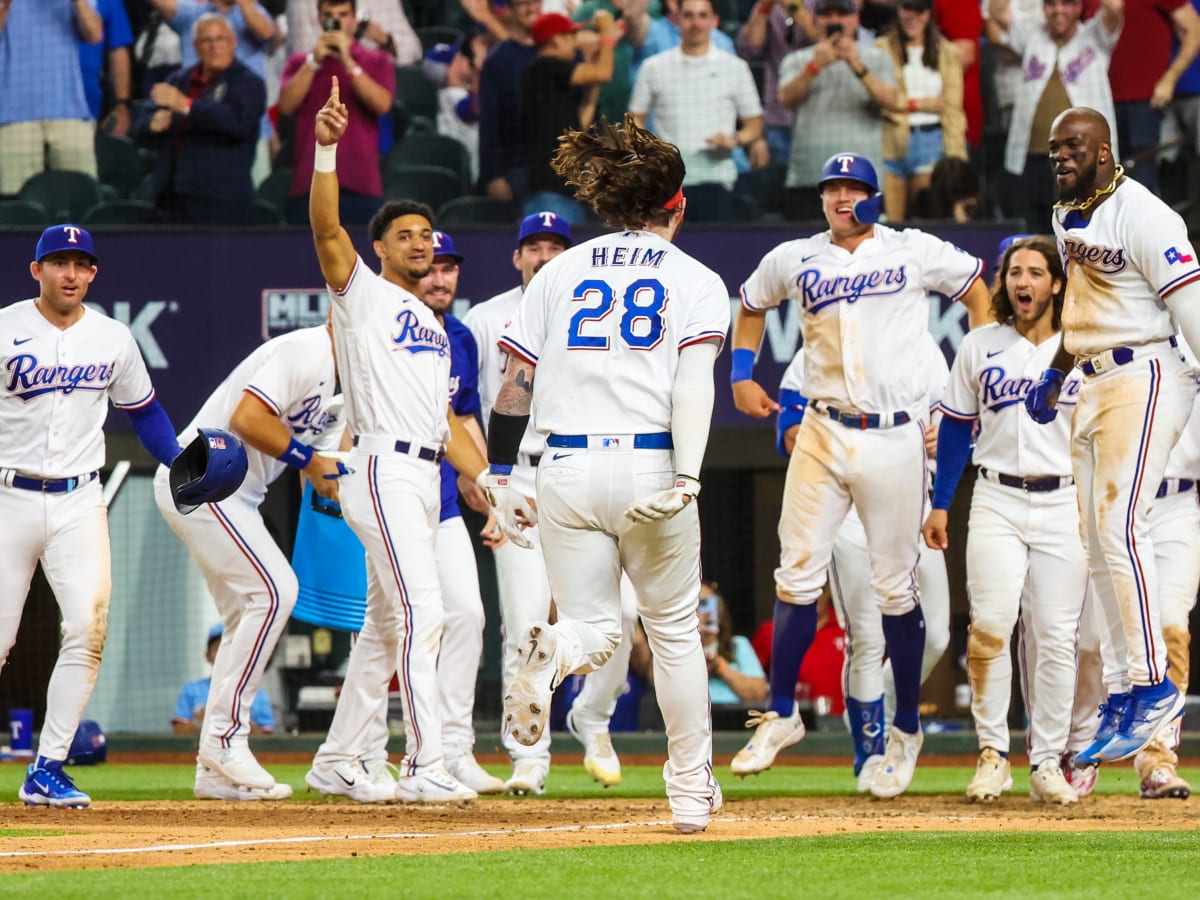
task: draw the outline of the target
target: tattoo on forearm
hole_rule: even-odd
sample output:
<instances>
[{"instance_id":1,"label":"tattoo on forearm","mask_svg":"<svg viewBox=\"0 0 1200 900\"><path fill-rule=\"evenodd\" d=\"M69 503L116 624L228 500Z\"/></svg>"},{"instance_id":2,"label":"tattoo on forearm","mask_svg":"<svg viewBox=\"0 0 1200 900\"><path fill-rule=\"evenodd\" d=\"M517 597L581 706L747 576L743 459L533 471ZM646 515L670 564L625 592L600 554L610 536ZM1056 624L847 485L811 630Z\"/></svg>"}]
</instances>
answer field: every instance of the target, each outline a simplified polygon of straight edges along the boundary
<instances>
[{"instance_id":1,"label":"tattoo on forearm","mask_svg":"<svg viewBox=\"0 0 1200 900\"><path fill-rule=\"evenodd\" d=\"M531 411L533 387L533 372L531 367L524 365L517 369L512 377L506 378L499 391L495 404L495 411L507 415L528 415Z\"/></svg>"}]
</instances>

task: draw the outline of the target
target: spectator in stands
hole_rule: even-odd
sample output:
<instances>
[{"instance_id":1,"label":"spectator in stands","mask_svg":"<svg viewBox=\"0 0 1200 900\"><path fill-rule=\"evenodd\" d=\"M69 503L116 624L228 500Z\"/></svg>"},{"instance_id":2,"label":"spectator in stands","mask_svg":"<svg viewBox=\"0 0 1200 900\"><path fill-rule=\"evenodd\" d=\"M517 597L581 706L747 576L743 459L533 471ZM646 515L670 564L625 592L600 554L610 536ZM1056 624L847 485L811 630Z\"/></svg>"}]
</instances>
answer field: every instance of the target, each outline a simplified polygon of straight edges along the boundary
<instances>
[{"instance_id":1,"label":"spectator in stands","mask_svg":"<svg viewBox=\"0 0 1200 900\"><path fill-rule=\"evenodd\" d=\"M980 83L980 39L984 22L980 4L971 2L964 3L957 0L933 0L934 21L944 37L957 47L963 76L963 106L966 119L966 142L972 148L979 148L983 133L983 104Z\"/></svg>"},{"instance_id":2,"label":"spectator in stands","mask_svg":"<svg viewBox=\"0 0 1200 900\"><path fill-rule=\"evenodd\" d=\"M1200 226L1200 56L1187 69L1176 85L1174 98L1170 106L1173 116L1172 125L1181 138L1181 151L1183 163L1182 195L1188 207L1181 211L1192 230ZM1191 0L1193 9L1200 12L1200 0Z\"/></svg>"},{"instance_id":3,"label":"spectator in stands","mask_svg":"<svg viewBox=\"0 0 1200 900\"><path fill-rule=\"evenodd\" d=\"M956 46L943 38L933 21L931 0L900 0L897 26L875 42L891 56L898 75L899 101L905 111L884 110L883 153L885 164L885 208L890 222L903 222L909 200L928 185L935 163L944 156L966 159L965 116L963 108L962 71Z\"/></svg>"},{"instance_id":4,"label":"spectator in stands","mask_svg":"<svg viewBox=\"0 0 1200 900\"><path fill-rule=\"evenodd\" d=\"M787 54L812 44L818 37L815 20L806 6L794 0L761 0L753 9L738 34L736 44L738 54L748 60L764 58L762 98L764 113L764 134L769 148L771 164L786 165L790 158L791 138L795 115L779 101L779 64Z\"/></svg>"},{"instance_id":5,"label":"spectator in stands","mask_svg":"<svg viewBox=\"0 0 1200 900\"><path fill-rule=\"evenodd\" d=\"M594 54L591 59L577 60L576 33L581 27L560 13L545 13L533 22L530 31L539 54L523 73L520 92L521 128L524 139L523 161L526 190L523 216L550 209L574 225L584 222L585 213L563 181L551 168L550 161L557 151L559 135L565 130L587 129L595 117L599 86L611 79L617 32L612 13L601 10L596 12L593 23L600 40L592 42Z\"/></svg>"},{"instance_id":6,"label":"spectator in stands","mask_svg":"<svg viewBox=\"0 0 1200 900\"><path fill-rule=\"evenodd\" d=\"M367 224L383 202L383 190L379 153L379 119L392 108L395 85L395 71L390 57L384 52L365 48L354 39L356 23L354 0L320 0L318 11L321 20L338 26L322 32L308 53L294 53L287 61L277 109L282 115L295 115L295 147L286 219L293 224L308 223L308 195L313 169L316 113L327 101L334 76L339 80L341 100L349 108L349 124L338 144L340 197L339 208L343 224Z\"/></svg>"},{"instance_id":7,"label":"spectator in stands","mask_svg":"<svg viewBox=\"0 0 1200 900\"><path fill-rule=\"evenodd\" d=\"M732 619L726 602L718 592L716 582L703 582L700 589L699 611L700 630L705 654L708 664L710 699L713 707L736 707L742 710L766 699L768 686L764 671L748 638L733 633Z\"/></svg>"},{"instance_id":8,"label":"spectator in stands","mask_svg":"<svg viewBox=\"0 0 1200 900\"><path fill-rule=\"evenodd\" d=\"M438 88L438 107L436 127L439 134L455 138L467 148L470 160L470 177L473 183L479 175L479 75L485 47L482 36L477 35L468 41L459 41L452 44L439 43L432 46L423 58L423 71Z\"/></svg>"},{"instance_id":9,"label":"spectator in stands","mask_svg":"<svg viewBox=\"0 0 1200 900\"><path fill-rule=\"evenodd\" d=\"M732 154L737 147L747 148L753 168L763 168L769 161L769 152L762 134L762 108L754 78L745 60L716 48L711 38L717 19L712 0L682 0L679 17L682 37L679 47L648 58L637 75L629 111L643 128L652 114L655 133L678 146L686 166L684 186L715 182L732 189L738 175Z\"/></svg>"},{"instance_id":10,"label":"spectator in stands","mask_svg":"<svg viewBox=\"0 0 1200 900\"><path fill-rule=\"evenodd\" d=\"M511 200L525 195L526 187L523 183L523 137L520 132L520 88L522 75L538 54L529 30L532 24L542 13L542 0L509 0L508 7L511 13L507 25L510 36L493 47L484 62L480 78L480 185L483 193L496 199Z\"/></svg>"},{"instance_id":11,"label":"spectator in stands","mask_svg":"<svg viewBox=\"0 0 1200 900\"><path fill-rule=\"evenodd\" d=\"M625 34L625 18L647 8L657 9L657 0L585 0L574 9L572 17L576 23L587 24L593 22L596 12L603 10L611 13L618 22L617 40L614 49L613 75L610 81L601 85L597 105L597 118L603 117L612 122L621 121L628 108L634 80L634 50ZM592 50L589 40L591 32L580 32L578 48L585 53Z\"/></svg>"},{"instance_id":12,"label":"spectator in stands","mask_svg":"<svg viewBox=\"0 0 1200 900\"><path fill-rule=\"evenodd\" d=\"M1005 152L1005 168L1011 176L1009 188L1002 193L1002 205L1007 215L1024 217L1027 230L1034 233L1046 231L1054 198L1053 178L1046 157L1051 124L1057 115L1069 107L1086 106L1100 111L1113 127L1113 154L1121 158L1112 97L1108 76L1108 63L1122 27L1124 0L1102 0L1099 16L1081 23L1081 0L1045 0L1041 17L1014 16L1010 0L989 0L989 37L1021 54L1024 77L1016 96Z\"/></svg>"},{"instance_id":13,"label":"spectator in stands","mask_svg":"<svg viewBox=\"0 0 1200 900\"><path fill-rule=\"evenodd\" d=\"M103 121L105 130L120 137L128 134L131 125L132 69L130 49L134 39L122 0L95 0L96 9L102 19L103 40L96 44L80 43L79 58L85 92L91 117L98 122L102 122L101 113L105 106L102 72L107 59L110 91L108 107L109 115Z\"/></svg>"},{"instance_id":14,"label":"spectator in stands","mask_svg":"<svg viewBox=\"0 0 1200 900\"><path fill-rule=\"evenodd\" d=\"M87 102L79 60L79 43L96 44L103 39L102 19L87 0L57 3L0 1L0 192L0 196L15 195L29 178L49 168L81 171L93 176L97 175L93 123Z\"/></svg>"},{"instance_id":15,"label":"spectator in stands","mask_svg":"<svg viewBox=\"0 0 1200 900\"><path fill-rule=\"evenodd\" d=\"M408 19L401 0L356 0L357 21L352 30L355 40L366 48L386 52L396 65L404 66L418 63L422 57L422 49L420 40ZM304 53L316 44L321 34L323 20L318 14L318 0L290 0L287 11L287 41L289 53Z\"/></svg>"},{"instance_id":16,"label":"spectator in stands","mask_svg":"<svg viewBox=\"0 0 1200 900\"><path fill-rule=\"evenodd\" d=\"M861 31L855 0L817 0L814 11L820 40L811 46L787 55L781 64L779 100L795 114L790 162L785 182L784 217L790 220L823 220L820 195L816 188L822 163L831 155L842 151L857 153L870 159L877 170L882 167L882 109L897 107L896 75L890 56Z\"/></svg>"},{"instance_id":17,"label":"spectator in stands","mask_svg":"<svg viewBox=\"0 0 1200 900\"><path fill-rule=\"evenodd\" d=\"M967 160L949 156L940 160L934 165L928 186L915 194L911 206L911 216L915 218L944 220L965 223L978 217L983 203L982 181L974 168Z\"/></svg>"},{"instance_id":18,"label":"spectator in stands","mask_svg":"<svg viewBox=\"0 0 1200 900\"><path fill-rule=\"evenodd\" d=\"M177 734L196 734L201 730L211 682L211 676L188 681L181 687L172 720L173 731ZM275 715L266 690L260 687L250 706L251 731L270 735L275 729ZM205 655L206 662L212 667L223 635L223 626L219 622L209 630Z\"/></svg>"},{"instance_id":19,"label":"spectator in stands","mask_svg":"<svg viewBox=\"0 0 1200 900\"><path fill-rule=\"evenodd\" d=\"M659 17L651 16L649 5L643 2L627 2L624 18L626 25L625 37L633 49L633 61L632 76L635 82L641 66L647 59L680 46L683 38L682 0L661 0L663 15ZM719 21L714 9L710 41L717 50L736 55L736 51L732 38L718 29Z\"/></svg>"},{"instance_id":20,"label":"spectator in stands","mask_svg":"<svg viewBox=\"0 0 1200 900\"><path fill-rule=\"evenodd\" d=\"M1112 55L1109 71L1115 110L1118 143L1125 158L1135 163L1128 167L1131 176L1156 193L1158 189L1156 148L1160 143L1164 111L1174 95L1176 84L1200 51L1200 18L1188 0L1125 0L1125 23ZM1176 32L1180 37L1178 52L1172 57L1172 37Z\"/></svg>"},{"instance_id":21,"label":"spectator in stands","mask_svg":"<svg viewBox=\"0 0 1200 900\"><path fill-rule=\"evenodd\" d=\"M193 43L200 61L152 87L149 102L141 104L134 128L135 137L158 149L153 181L157 204L172 219L183 223L209 225L245 223L255 195L251 172L266 95L263 81L235 57L237 37L227 18L215 13L206 13L193 24Z\"/></svg>"}]
</instances>

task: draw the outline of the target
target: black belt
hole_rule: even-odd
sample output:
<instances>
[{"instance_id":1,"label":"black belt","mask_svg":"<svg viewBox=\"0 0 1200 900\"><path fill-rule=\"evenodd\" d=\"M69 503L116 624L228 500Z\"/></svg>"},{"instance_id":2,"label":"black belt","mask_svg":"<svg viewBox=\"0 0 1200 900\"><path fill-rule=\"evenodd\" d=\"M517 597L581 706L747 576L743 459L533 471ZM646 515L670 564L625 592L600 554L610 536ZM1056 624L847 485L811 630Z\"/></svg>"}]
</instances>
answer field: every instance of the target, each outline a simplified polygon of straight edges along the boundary
<instances>
[{"instance_id":1,"label":"black belt","mask_svg":"<svg viewBox=\"0 0 1200 900\"><path fill-rule=\"evenodd\" d=\"M531 454L528 458L529 466L534 467L538 467L542 458L542 454Z\"/></svg>"},{"instance_id":2,"label":"black belt","mask_svg":"<svg viewBox=\"0 0 1200 900\"><path fill-rule=\"evenodd\" d=\"M1073 479L1069 476L1055 476L1036 478L1024 478L997 472L980 467L979 472L984 477L997 482L1001 485L1030 492L1040 492L1053 491L1073 484Z\"/></svg>"},{"instance_id":3,"label":"black belt","mask_svg":"<svg viewBox=\"0 0 1200 900\"><path fill-rule=\"evenodd\" d=\"M445 449L436 450L427 446L417 445L407 441L396 440L394 444L395 452L407 455L411 455L423 460L439 463L445 458ZM356 436L353 445L358 446L360 437ZM416 445L416 452L412 452Z\"/></svg>"},{"instance_id":4,"label":"black belt","mask_svg":"<svg viewBox=\"0 0 1200 900\"><path fill-rule=\"evenodd\" d=\"M68 493L89 483L98 476L98 470L84 475L62 479L43 480L14 474L11 480L11 485L16 488L47 493Z\"/></svg>"},{"instance_id":5,"label":"black belt","mask_svg":"<svg viewBox=\"0 0 1200 900\"><path fill-rule=\"evenodd\" d=\"M910 421L910 417L907 412L901 411L889 415L852 413L841 411L821 401L817 407L818 411L844 426L861 429L873 429L903 425ZM890 423L884 423L890 417Z\"/></svg>"},{"instance_id":6,"label":"black belt","mask_svg":"<svg viewBox=\"0 0 1200 900\"><path fill-rule=\"evenodd\" d=\"M1156 499L1161 499L1171 494L1180 493L1186 493L1191 491L1196 487L1197 481L1188 479L1170 479L1162 481L1156 493Z\"/></svg>"},{"instance_id":7,"label":"black belt","mask_svg":"<svg viewBox=\"0 0 1200 900\"><path fill-rule=\"evenodd\" d=\"M1110 350L1113 363L1119 367L1133 361L1135 352L1133 347L1117 347ZM1080 364L1081 369L1087 376L1094 376L1099 371L1092 360L1104 354L1097 354ZM1178 347L1177 337L1173 336L1168 340L1171 347Z\"/></svg>"},{"instance_id":8,"label":"black belt","mask_svg":"<svg viewBox=\"0 0 1200 900\"><path fill-rule=\"evenodd\" d=\"M929 123L931 124L926 124L910 126L911 131L925 132L940 131L942 127L939 123Z\"/></svg>"}]
</instances>

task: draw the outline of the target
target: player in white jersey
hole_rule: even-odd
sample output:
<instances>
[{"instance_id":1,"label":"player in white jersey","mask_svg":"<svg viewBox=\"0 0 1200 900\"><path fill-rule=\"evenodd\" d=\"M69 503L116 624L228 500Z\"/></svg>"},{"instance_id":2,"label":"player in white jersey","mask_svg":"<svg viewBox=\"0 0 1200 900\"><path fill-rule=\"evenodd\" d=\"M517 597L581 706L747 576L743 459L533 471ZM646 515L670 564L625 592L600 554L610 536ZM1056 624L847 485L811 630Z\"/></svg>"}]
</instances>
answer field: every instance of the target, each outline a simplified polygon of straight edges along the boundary
<instances>
[{"instance_id":1,"label":"player in white jersey","mask_svg":"<svg viewBox=\"0 0 1200 900\"><path fill-rule=\"evenodd\" d=\"M435 540L440 506L438 469L448 436L454 437L449 453L459 471L485 468L475 445L454 416L448 417L450 363L449 340L434 314L415 294L433 259L431 210L413 201L386 202L368 227L374 250L383 265L379 276L367 268L339 221L335 149L349 118L335 78L327 104L317 113L315 162L310 197L310 217L318 258L333 299L333 322L339 377L346 396L345 417L354 442L340 493L343 515L366 549L368 564L368 604L362 633L354 647L329 734L318 754L349 759L365 745L377 704L362 701L399 672L407 744L395 796L406 803L476 799L476 794L445 771L436 667L444 611L435 559Z\"/></svg>"},{"instance_id":2,"label":"player in white jersey","mask_svg":"<svg viewBox=\"0 0 1200 900\"><path fill-rule=\"evenodd\" d=\"M993 324L969 333L961 344L942 405L945 415L939 432L938 467L933 506L923 529L927 545L944 550L948 545L948 509L971 450L972 435L979 426L973 458L980 468L972 499L966 546L967 582L971 619L966 658L980 757L966 796L973 801L993 801L1012 786L1007 722L1012 678L1010 642L1019 614L1036 655L1028 661L1030 792L1034 801L1063 804L1079 802L1059 762L1067 746L1076 677L1076 635L1088 588L1088 568L1078 533L1077 497L1070 472L1068 415L1045 429L1032 422L1021 407L1024 395L1055 354L1066 279L1056 249L1049 239L1033 237L1018 239L1006 249L992 296ZM1065 383L1059 405L1073 408L1080 381L1075 377Z\"/></svg>"},{"instance_id":3,"label":"player in white jersey","mask_svg":"<svg viewBox=\"0 0 1200 900\"><path fill-rule=\"evenodd\" d=\"M668 736L668 760L663 770L675 828L683 834L704 830L722 798L712 772L707 667L697 625L700 578L700 534L696 498L713 405L712 367L729 325L728 293L720 278L671 243L684 219L683 164L677 148L654 137L627 116L622 126L602 122L586 131L564 133L553 165L582 202L590 202L601 218L624 229L562 252L533 278L500 342L512 358L489 422L489 490L503 528L512 532L517 513L534 513L507 481L531 412L547 446L537 474L537 512L548 575L558 610L557 624L533 623L520 636L518 671L504 700L505 720L516 741L532 744L545 732L552 690L570 673L592 671L606 663L621 640L620 574L629 575L654 659L656 691Z\"/></svg>"},{"instance_id":4,"label":"player in white jersey","mask_svg":"<svg viewBox=\"0 0 1200 900\"><path fill-rule=\"evenodd\" d=\"M860 792L866 792L883 757L887 725L894 717L895 693L891 663L884 660L886 648L877 598L872 590L866 534L856 510L852 505L834 541L829 572L830 591L834 609L847 634L843 676L846 705L846 723L854 744L854 770ZM949 645L950 608L949 587L943 553L922 546L917 572L926 629L921 678L923 684ZM785 372L780 385L780 412L776 422L777 450L785 457L790 457L808 401L803 392L804 348L799 350ZM926 429L926 455L935 453L936 426L942 415L934 411L941 399L949 373L945 357L933 336L926 331L924 360L928 381L927 403L930 410L930 423ZM772 765L779 747L751 742L731 761L731 770L739 776L759 772Z\"/></svg>"},{"instance_id":5,"label":"player in white jersey","mask_svg":"<svg viewBox=\"0 0 1200 900\"><path fill-rule=\"evenodd\" d=\"M779 532L782 551L776 581L770 704L750 744L778 748L797 742L804 734L793 692L799 668L816 632L816 601L824 584L836 533L853 502L866 529L874 595L878 598L896 689L896 711L884 755L869 789L875 797L895 797L910 784L922 740L918 710L925 627L916 574L926 489L925 425L928 419L927 378L919 357L929 318L928 293L938 292L967 304L974 325L988 301L980 261L951 244L916 230L897 231L876 225L881 199L875 170L867 159L847 152L831 157L824 165L818 187L829 229L812 237L787 242L768 252L741 289L742 303L735 326L731 380L738 410L763 419L779 407L752 378L753 359L764 333L766 311L790 297L802 305L802 338L806 350L804 383L809 402L788 467Z\"/></svg>"},{"instance_id":6,"label":"player in white jersey","mask_svg":"<svg viewBox=\"0 0 1200 900\"><path fill-rule=\"evenodd\" d=\"M289 467L304 472L321 496L337 499L338 462L313 451L311 443L323 432L337 379L329 325L286 333L259 346L217 387L179 437L184 441L199 428L222 428L237 434L247 446L248 474L236 493L219 503L207 503L184 516L177 508L170 488L168 467L160 466L154 480L155 502L168 524L187 546L211 593L224 627L215 661L200 739L194 790L197 798L235 800L284 799L293 793L260 765L249 748L250 708L268 661L295 605L299 585L288 561L263 521L259 508L270 485Z\"/></svg>"},{"instance_id":7,"label":"player in white jersey","mask_svg":"<svg viewBox=\"0 0 1200 900\"><path fill-rule=\"evenodd\" d=\"M1060 253L1068 265L1062 347L1050 367L1026 396L1026 407L1037 421L1050 421L1059 386L1076 361L1084 374L1072 427L1072 467L1079 494L1084 535L1094 587L1109 633L1109 646L1123 657L1105 664L1107 699L1094 742L1078 756L1082 764L1132 757L1183 711L1184 697L1167 675L1168 656L1163 638L1159 579L1148 515L1170 454L1191 412L1195 382L1176 346L1176 326L1191 346L1200 346L1200 267L1181 218L1136 181L1124 176L1112 153L1109 126L1101 114L1089 108L1072 108L1057 116L1050 133L1050 157L1060 200L1052 220Z\"/></svg>"},{"instance_id":8,"label":"player in white jersey","mask_svg":"<svg viewBox=\"0 0 1200 900\"><path fill-rule=\"evenodd\" d=\"M98 272L92 235L78 226L65 224L48 227L40 237L29 273L40 284L39 296L0 308L0 520L3 530L4 561L0 568L0 671L15 642L32 576L40 560L61 612L61 649L49 681L45 716L35 761L29 766L18 796L28 804L85 808L91 801L62 768L97 676L106 636L111 585L111 564L107 517L98 474L105 461L104 425L108 400L127 413L142 444L162 463L169 465L180 452L174 429L157 400L144 362L129 327L82 303Z\"/></svg>"}]
</instances>

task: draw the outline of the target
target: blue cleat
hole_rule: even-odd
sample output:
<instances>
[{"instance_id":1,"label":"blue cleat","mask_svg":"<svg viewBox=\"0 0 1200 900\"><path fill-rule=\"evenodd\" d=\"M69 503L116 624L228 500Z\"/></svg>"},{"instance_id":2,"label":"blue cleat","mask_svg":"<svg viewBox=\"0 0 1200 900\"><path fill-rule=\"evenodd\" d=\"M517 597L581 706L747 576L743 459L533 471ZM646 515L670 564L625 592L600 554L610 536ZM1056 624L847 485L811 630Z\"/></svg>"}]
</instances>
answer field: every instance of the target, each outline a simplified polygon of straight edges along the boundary
<instances>
[{"instance_id":1,"label":"blue cleat","mask_svg":"<svg viewBox=\"0 0 1200 900\"><path fill-rule=\"evenodd\" d=\"M19 790L19 797L27 805L42 805L57 808L87 808L92 799L76 787L71 778L63 769L63 762L38 757L35 763L28 766L25 782Z\"/></svg>"},{"instance_id":2,"label":"blue cleat","mask_svg":"<svg viewBox=\"0 0 1200 900\"><path fill-rule=\"evenodd\" d=\"M1161 731L1182 714L1187 699L1168 678L1152 686L1135 686L1130 693L1130 699L1115 735L1105 746L1096 752L1097 759L1104 761L1119 761L1133 756L1141 750Z\"/></svg>"},{"instance_id":3,"label":"blue cleat","mask_svg":"<svg viewBox=\"0 0 1200 900\"><path fill-rule=\"evenodd\" d=\"M1130 693L1110 694L1107 701L1100 705L1099 712L1101 720L1094 740L1088 747L1078 753L1074 760L1074 765L1080 767L1095 766L1102 760L1097 755L1116 735L1131 697Z\"/></svg>"}]
</instances>

